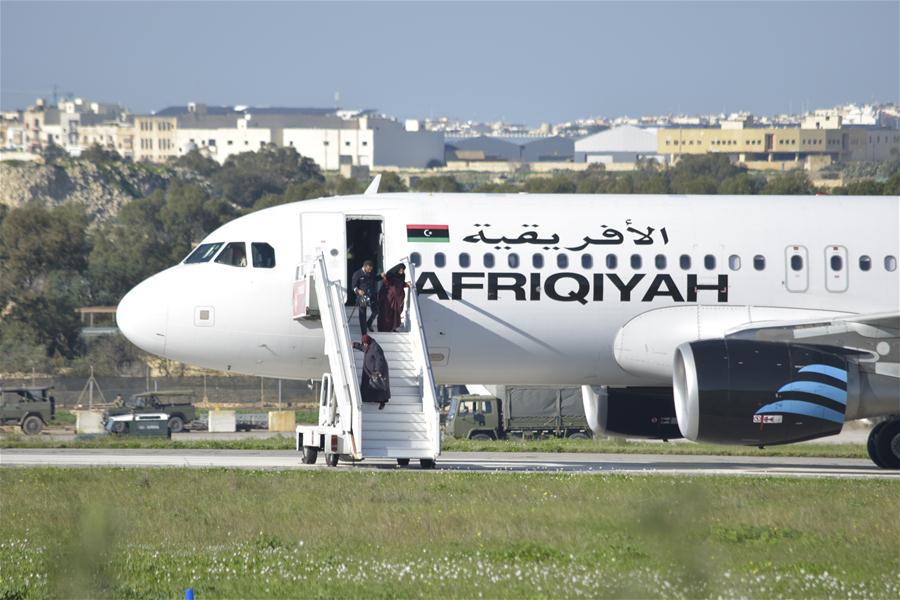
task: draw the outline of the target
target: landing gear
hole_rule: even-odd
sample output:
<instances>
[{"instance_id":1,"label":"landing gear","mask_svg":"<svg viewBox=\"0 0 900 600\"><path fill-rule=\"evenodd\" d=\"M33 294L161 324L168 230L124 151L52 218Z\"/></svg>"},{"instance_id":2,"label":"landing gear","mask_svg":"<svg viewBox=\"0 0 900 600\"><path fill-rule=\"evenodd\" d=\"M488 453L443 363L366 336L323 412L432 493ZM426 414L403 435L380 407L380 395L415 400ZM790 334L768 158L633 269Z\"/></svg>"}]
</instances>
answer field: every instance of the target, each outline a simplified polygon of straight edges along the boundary
<instances>
[{"instance_id":1,"label":"landing gear","mask_svg":"<svg viewBox=\"0 0 900 600\"><path fill-rule=\"evenodd\" d=\"M422 469L429 470L436 468L436 463L435 459L420 459L420 466Z\"/></svg>"},{"instance_id":2,"label":"landing gear","mask_svg":"<svg viewBox=\"0 0 900 600\"><path fill-rule=\"evenodd\" d=\"M325 459L326 457L326 464L330 467L337 467L339 460L339 454L333 453L327 453Z\"/></svg>"},{"instance_id":3,"label":"landing gear","mask_svg":"<svg viewBox=\"0 0 900 600\"><path fill-rule=\"evenodd\" d=\"M316 447L307 446L303 446L302 451L302 462L305 464L315 464L316 460L317 460L318 450Z\"/></svg>"},{"instance_id":4,"label":"landing gear","mask_svg":"<svg viewBox=\"0 0 900 600\"><path fill-rule=\"evenodd\" d=\"M878 467L890 469L900 469L900 417L880 423L870 432L867 444L867 449L870 457Z\"/></svg>"},{"instance_id":5,"label":"landing gear","mask_svg":"<svg viewBox=\"0 0 900 600\"><path fill-rule=\"evenodd\" d=\"M397 461L398 466L404 467L408 466L410 462L410 458L398 458Z\"/></svg>"}]
</instances>

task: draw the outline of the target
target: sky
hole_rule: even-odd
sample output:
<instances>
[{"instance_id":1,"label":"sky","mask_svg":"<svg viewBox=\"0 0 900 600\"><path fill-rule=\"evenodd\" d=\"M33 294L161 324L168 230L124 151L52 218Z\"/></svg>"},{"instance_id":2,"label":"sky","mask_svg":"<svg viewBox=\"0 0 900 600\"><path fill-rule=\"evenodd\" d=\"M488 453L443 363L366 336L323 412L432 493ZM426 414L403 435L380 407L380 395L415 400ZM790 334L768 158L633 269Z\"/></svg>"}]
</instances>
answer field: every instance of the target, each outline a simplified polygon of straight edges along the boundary
<instances>
[{"instance_id":1,"label":"sky","mask_svg":"<svg viewBox=\"0 0 900 600\"><path fill-rule=\"evenodd\" d=\"M488 121L499 119L535 126L583 117L659 114L705 114L746 110L758 115L793 113L851 102L900 102L900 2L505 2L485 3L463 2L57 2L0 0L0 105L4 109L24 108L40 96L50 99L54 90L93 100L122 103L134 112L144 113L192 101L226 105L334 107L337 91L343 108L371 108L400 117L449 117Z\"/></svg>"}]
</instances>

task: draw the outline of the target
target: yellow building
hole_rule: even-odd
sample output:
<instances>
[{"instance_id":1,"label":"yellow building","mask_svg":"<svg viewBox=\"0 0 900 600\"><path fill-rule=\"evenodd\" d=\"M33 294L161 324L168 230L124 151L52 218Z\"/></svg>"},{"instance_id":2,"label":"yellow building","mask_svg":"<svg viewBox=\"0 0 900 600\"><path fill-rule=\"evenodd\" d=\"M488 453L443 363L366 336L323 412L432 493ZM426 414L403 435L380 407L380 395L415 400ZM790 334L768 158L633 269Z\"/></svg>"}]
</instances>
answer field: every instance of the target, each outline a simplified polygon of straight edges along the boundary
<instances>
[{"instance_id":1,"label":"yellow building","mask_svg":"<svg viewBox=\"0 0 900 600\"><path fill-rule=\"evenodd\" d=\"M133 149L134 160L138 161L145 160L160 162L164 161L179 154L176 142L177 117L171 116L136 116L134 122Z\"/></svg>"},{"instance_id":2,"label":"yellow building","mask_svg":"<svg viewBox=\"0 0 900 600\"><path fill-rule=\"evenodd\" d=\"M716 153L727 154L742 163L791 161L802 163L812 160L818 163L885 160L900 154L900 131L893 129L847 126L835 129L806 129L799 127L730 127L726 125L720 128L667 128L658 130L657 149L660 154L668 154L673 162L682 155Z\"/></svg>"}]
</instances>

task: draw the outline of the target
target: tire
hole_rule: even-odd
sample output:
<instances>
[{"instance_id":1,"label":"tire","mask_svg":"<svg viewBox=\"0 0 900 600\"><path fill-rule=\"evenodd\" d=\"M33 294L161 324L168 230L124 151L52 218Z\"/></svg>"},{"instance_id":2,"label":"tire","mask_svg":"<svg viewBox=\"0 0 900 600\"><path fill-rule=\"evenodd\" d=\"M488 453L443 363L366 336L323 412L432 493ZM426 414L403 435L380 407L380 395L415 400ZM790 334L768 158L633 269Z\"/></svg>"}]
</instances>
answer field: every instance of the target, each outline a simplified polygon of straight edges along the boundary
<instances>
[{"instance_id":1,"label":"tire","mask_svg":"<svg viewBox=\"0 0 900 600\"><path fill-rule=\"evenodd\" d=\"M112 426L112 432L116 434L123 434L127 432L128 428L127 423L120 421L115 421Z\"/></svg>"},{"instance_id":2,"label":"tire","mask_svg":"<svg viewBox=\"0 0 900 600\"><path fill-rule=\"evenodd\" d=\"M337 467L339 460L339 455L335 454L327 453L326 456L326 464L330 467Z\"/></svg>"},{"instance_id":3,"label":"tire","mask_svg":"<svg viewBox=\"0 0 900 600\"><path fill-rule=\"evenodd\" d=\"M404 467L408 466L410 462L410 458L398 458L397 460L397 464L402 467Z\"/></svg>"},{"instance_id":4,"label":"tire","mask_svg":"<svg viewBox=\"0 0 900 600\"><path fill-rule=\"evenodd\" d=\"M485 433L477 433L472 435L469 439L475 441L493 441L494 438L490 435Z\"/></svg>"},{"instance_id":5,"label":"tire","mask_svg":"<svg viewBox=\"0 0 900 600\"><path fill-rule=\"evenodd\" d=\"M436 465L435 459L420 459L420 466L422 469L429 470L435 469Z\"/></svg>"},{"instance_id":6,"label":"tire","mask_svg":"<svg viewBox=\"0 0 900 600\"><path fill-rule=\"evenodd\" d=\"M900 469L900 419L895 419L885 423L883 428L879 432L876 438L876 454L880 461L879 467L890 469Z\"/></svg>"},{"instance_id":7,"label":"tire","mask_svg":"<svg viewBox=\"0 0 900 600\"><path fill-rule=\"evenodd\" d=\"M22 431L27 435L37 435L42 431L44 424L40 417L33 415L29 415L22 421L21 426Z\"/></svg>"},{"instance_id":8,"label":"tire","mask_svg":"<svg viewBox=\"0 0 900 600\"><path fill-rule=\"evenodd\" d=\"M183 418L180 416L172 416L168 422L168 426L171 433L179 433L183 431L185 426Z\"/></svg>"},{"instance_id":9,"label":"tire","mask_svg":"<svg viewBox=\"0 0 900 600\"><path fill-rule=\"evenodd\" d=\"M588 440L590 437L587 433L581 432L576 432L569 434L567 437L570 439Z\"/></svg>"},{"instance_id":10,"label":"tire","mask_svg":"<svg viewBox=\"0 0 900 600\"><path fill-rule=\"evenodd\" d=\"M888 422L884 421L877 424L870 432L867 441L867 451L870 458L878 467L887 468L881 461L877 454L877 439L881 431Z\"/></svg>"},{"instance_id":11,"label":"tire","mask_svg":"<svg viewBox=\"0 0 900 600\"><path fill-rule=\"evenodd\" d=\"M318 448L309 446L302 446L302 464L315 464L317 460L318 452Z\"/></svg>"}]
</instances>

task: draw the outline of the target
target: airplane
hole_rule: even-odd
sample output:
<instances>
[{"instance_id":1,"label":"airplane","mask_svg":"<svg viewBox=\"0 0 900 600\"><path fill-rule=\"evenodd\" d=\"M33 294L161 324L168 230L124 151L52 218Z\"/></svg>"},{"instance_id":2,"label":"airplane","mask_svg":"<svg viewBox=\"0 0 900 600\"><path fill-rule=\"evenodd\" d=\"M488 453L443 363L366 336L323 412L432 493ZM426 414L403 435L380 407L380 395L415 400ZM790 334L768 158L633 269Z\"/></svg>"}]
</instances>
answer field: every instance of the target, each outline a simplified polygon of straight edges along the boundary
<instances>
[{"instance_id":1,"label":"airplane","mask_svg":"<svg viewBox=\"0 0 900 600\"><path fill-rule=\"evenodd\" d=\"M117 314L118 327L128 339L149 353L205 368L273 378L311 379L328 371L321 324L292 318L292 288L319 256L344 287L364 259L374 259L381 271L404 260L410 264L436 383L582 385L594 432L765 447L837 434L848 420L886 417L869 434L868 453L879 467L900 469L900 199L896 197L377 193L377 179L365 194L303 201L262 210L237 218L212 232L180 263L140 283L121 300Z\"/></svg>"}]
</instances>

